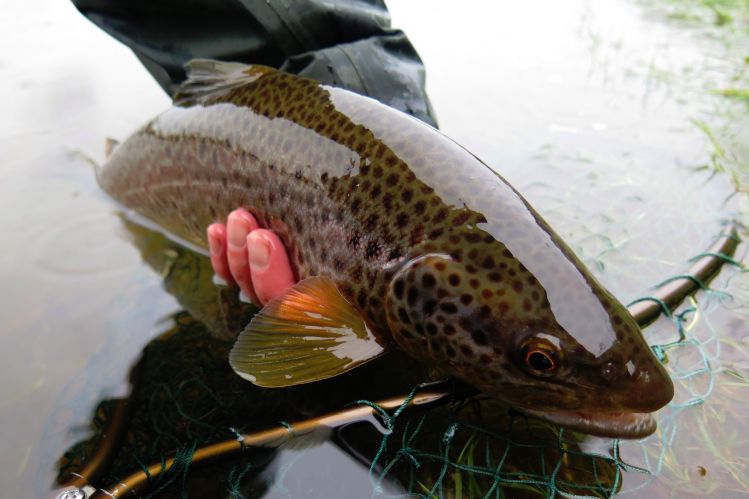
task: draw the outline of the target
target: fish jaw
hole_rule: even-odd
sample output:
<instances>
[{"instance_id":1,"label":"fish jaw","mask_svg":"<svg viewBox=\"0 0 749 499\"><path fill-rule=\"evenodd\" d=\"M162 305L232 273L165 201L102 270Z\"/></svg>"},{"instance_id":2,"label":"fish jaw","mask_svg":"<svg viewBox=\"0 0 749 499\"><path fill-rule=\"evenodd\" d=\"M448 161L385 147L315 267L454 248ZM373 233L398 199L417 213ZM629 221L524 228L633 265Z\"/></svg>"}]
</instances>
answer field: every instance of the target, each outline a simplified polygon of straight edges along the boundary
<instances>
[{"instance_id":1,"label":"fish jaw","mask_svg":"<svg viewBox=\"0 0 749 499\"><path fill-rule=\"evenodd\" d=\"M644 438L654 433L657 427L655 419L651 413L625 412L587 412L575 410L547 410L543 411L523 410L526 414L543 419L560 426L579 432L601 437L628 439L639 439Z\"/></svg>"}]
</instances>

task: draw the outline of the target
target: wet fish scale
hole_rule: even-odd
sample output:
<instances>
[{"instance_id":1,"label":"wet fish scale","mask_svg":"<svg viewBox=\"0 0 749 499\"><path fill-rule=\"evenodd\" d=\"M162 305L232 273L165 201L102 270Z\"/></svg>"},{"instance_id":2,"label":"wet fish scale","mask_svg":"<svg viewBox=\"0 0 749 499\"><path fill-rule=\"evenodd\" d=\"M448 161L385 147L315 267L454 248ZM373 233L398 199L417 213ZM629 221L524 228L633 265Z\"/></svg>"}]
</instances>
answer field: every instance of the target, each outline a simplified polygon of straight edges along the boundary
<instances>
[{"instance_id":1,"label":"wet fish scale","mask_svg":"<svg viewBox=\"0 0 749 499\"><path fill-rule=\"evenodd\" d=\"M534 405L537 398L529 388L542 387L546 402L568 407L582 404L594 408L626 405L620 392L601 397L600 390L581 389L583 376L592 385L612 384L600 374L604 365L617 365L617 383L634 383L642 374L663 377L628 311L594 279L564 243L512 187L470 153L426 124L359 95L265 68L253 67L217 80L194 78L177 97L178 106L166 111L118 147L100 174L100 184L114 197L176 235L205 248L205 228L235 208L248 207L262 224L277 232L288 249L298 277L321 276L330 278L346 299L358 309L383 343L395 342L414 357L439 366L482 389L521 406ZM553 337L568 366L567 386L528 374L519 352L539 335ZM623 367L628 360L640 367L629 373ZM643 394L639 405L658 405Z\"/></svg>"}]
</instances>

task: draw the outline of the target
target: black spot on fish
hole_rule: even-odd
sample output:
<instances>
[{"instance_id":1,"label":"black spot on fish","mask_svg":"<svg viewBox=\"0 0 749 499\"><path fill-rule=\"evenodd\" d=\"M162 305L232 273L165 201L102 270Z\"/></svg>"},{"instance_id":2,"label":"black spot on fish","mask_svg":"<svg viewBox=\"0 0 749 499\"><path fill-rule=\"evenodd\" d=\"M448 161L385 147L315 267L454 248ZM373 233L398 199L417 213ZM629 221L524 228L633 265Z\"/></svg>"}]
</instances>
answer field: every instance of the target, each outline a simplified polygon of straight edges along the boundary
<instances>
[{"instance_id":1,"label":"black spot on fish","mask_svg":"<svg viewBox=\"0 0 749 499\"><path fill-rule=\"evenodd\" d=\"M486 346L488 343L487 337L485 333L483 331L479 330L475 330L471 331L471 336L474 342L475 343L480 346Z\"/></svg>"},{"instance_id":2,"label":"black spot on fish","mask_svg":"<svg viewBox=\"0 0 749 499\"><path fill-rule=\"evenodd\" d=\"M453 314L457 313L457 307L455 304L447 302L448 303L441 303L440 305L440 309L444 312L449 314Z\"/></svg>"},{"instance_id":3,"label":"black spot on fish","mask_svg":"<svg viewBox=\"0 0 749 499\"><path fill-rule=\"evenodd\" d=\"M405 324L410 324L410 319L405 309L401 307L401 308L398 309L398 316L401 322Z\"/></svg>"},{"instance_id":4,"label":"black spot on fish","mask_svg":"<svg viewBox=\"0 0 749 499\"><path fill-rule=\"evenodd\" d=\"M376 226L379 219L379 216L376 214L371 214L366 220L364 226L364 230L368 232L370 232L374 230Z\"/></svg>"},{"instance_id":5,"label":"black spot on fish","mask_svg":"<svg viewBox=\"0 0 749 499\"><path fill-rule=\"evenodd\" d=\"M409 218L408 214L404 213L400 213L396 218L396 224L399 228L403 228L404 227L408 224L409 220Z\"/></svg>"},{"instance_id":6,"label":"black spot on fish","mask_svg":"<svg viewBox=\"0 0 749 499\"><path fill-rule=\"evenodd\" d=\"M358 292L357 297L357 302L360 308L365 308L367 303L367 294L363 289Z\"/></svg>"},{"instance_id":7,"label":"black spot on fish","mask_svg":"<svg viewBox=\"0 0 749 499\"><path fill-rule=\"evenodd\" d=\"M418 301L419 293L418 289L415 287L411 287L408 291L407 298L407 302L409 306L415 306L416 302Z\"/></svg>"},{"instance_id":8,"label":"black spot on fish","mask_svg":"<svg viewBox=\"0 0 749 499\"><path fill-rule=\"evenodd\" d=\"M433 300L427 300L426 302L425 300L423 307L423 311L426 316L431 315L434 311L437 305L437 302Z\"/></svg>"},{"instance_id":9,"label":"black spot on fish","mask_svg":"<svg viewBox=\"0 0 749 499\"><path fill-rule=\"evenodd\" d=\"M387 210L391 210L392 208L393 196L391 193L388 192L384 194L382 202L383 203L383 207Z\"/></svg>"},{"instance_id":10,"label":"black spot on fish","mask_svg":"<svg viewBox=\"0 0 749 499\"><path fill-rule=\"evenodd\" d=\"M389 254L388 256L388 260L395 260L401 257L402 255L402 251L398 248L395 248L391 249Z\"/></svg>"},{"instance_id":11,"label":"black spot on fish","mask_svg":"<svg viewBox=\"0 0 749 499\"><path fill-rule=\"evenodd\" d=\"M361 207L361 199L357 198L351 202L350 207L351 212L356 215L359 211Z\"/></svg>"},{"instance_id":12,"label":"black spot on fish","mask_svg":"<svg viewBox=\"0 0 749 499\"><path fill-rule=\"evenodd\" d=\"M394 294L397 299L399 300L403 299L404 285L403 279L398 279L394 282L393 286Z\"/></svg>"},{"instance_id":13,"label":"black spot on fish","mask_svg":"<svg viewBox=\"0 0 749 499\"><path fill-rule=\"evenodd\" d=\"M441 229L434 229L428 234L428 238L431 240L437 239L438 238L442 235L444 231Z\"/></svg>"},{"instance_id":14,"label":"black spot on fish","mask_svg":"<svg viewBox=\"0 0 749 499\"><path fill-rule=\"evenodd\" d=\"M361 237L358 231L354 231L348 241L348 246L352 247L353 248L358 247L358 246L360 242L360 237Z\"/></svg>"},{"instance_id":15,"label":"black spot on fish","mask_svg":"<svg viewBox=\"0 0 749 499\"><path fill-rule=\"evenodd\" d=\"M448 210L445 208L440 209L435 215L432 220L433 223L438 223L443 221L447 218L448 214Z\"/></svg>"},{"instance_id":16,"label":"black spot on fish","mask_svg":"<svg viewBox=\"0 0 749 499\"><path fill-rule=\"evenodd\" d=\"M368 260L372 260L377 258L380 254L382 249L380 245L377 241L370 241L367 245L366 251L365 255Z\"/></svg>"},{"instance_id":17,"label":"black spot on fish","mask_svg":"<svg viewBox=\"0 0 749 499\"><path fill-rule=\"evenodd\" d=\"M436 285L436 281L435 277L431 274L424 274L422 278L422 285L426 288L431 288L435 286Z\"/></svg>"},{"instance_id":18,"label":"black spot on fish","mask_svg":"<svg viewBox=\"0 0 749 499\"><path fill-rule=\"evenodd\" d=\"M453 219L453 224L458 225L462 225L466 222L467 222L470 217L470 213L464 211L462 212L457 214Z\"/></svg>"},{"instance_id":19,"label":"black spot on fish","mask_svg":"<svg viewBox=\"0 0 749 499\"><path fill-rule=\"evenodd\" d=\"M465 234L464 233L464 237L467 242L472 243L478 243L480 239L480 235L474 232L470 232Z\"/></svg>"}]
</instances>

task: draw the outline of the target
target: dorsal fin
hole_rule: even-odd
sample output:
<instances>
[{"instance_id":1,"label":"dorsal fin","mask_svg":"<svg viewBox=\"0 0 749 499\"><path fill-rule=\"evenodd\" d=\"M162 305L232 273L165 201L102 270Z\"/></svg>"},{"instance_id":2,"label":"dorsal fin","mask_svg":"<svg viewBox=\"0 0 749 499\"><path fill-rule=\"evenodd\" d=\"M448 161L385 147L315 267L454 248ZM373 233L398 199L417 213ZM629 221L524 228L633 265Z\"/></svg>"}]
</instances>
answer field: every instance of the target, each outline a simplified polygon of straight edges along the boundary
<instances>
[{"instance_id":1,"label":"dorsal fin","mask_svg":"<svg viewBox=\"0 0 749 499\"><path fill-rule=\"evenodd\" d=\"M276 71L275 69L259 65L248 65L240 63L218 61L209 59L194 59L185 64L187 79L177 89L173 98L174 105L185 107L198 104L204 104L213 96L218 93L254 82L262 76Z\"/></svg>"}]
</instances>

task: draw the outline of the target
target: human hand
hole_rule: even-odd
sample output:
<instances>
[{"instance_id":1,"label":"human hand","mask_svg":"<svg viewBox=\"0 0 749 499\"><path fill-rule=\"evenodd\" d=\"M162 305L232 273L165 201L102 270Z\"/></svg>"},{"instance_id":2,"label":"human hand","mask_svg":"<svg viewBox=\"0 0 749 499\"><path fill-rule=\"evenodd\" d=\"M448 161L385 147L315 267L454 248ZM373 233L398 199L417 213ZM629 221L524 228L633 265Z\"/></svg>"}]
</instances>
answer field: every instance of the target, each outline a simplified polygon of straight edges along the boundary
<instances>
[{"instance_id":1,"label":"human hand","mask_svg":"<svg viewBox=\"0 0 749 499\"><path fill-rule=\"evenodd\" d=\"M271 231L260 227L253 215L246 210L239 208L229 214L226 225L219 223L211 224L207 229L207 235L211 261L214 271L230 285L236 284L247 297L256 305L263 306L297 282L290 264L286 249L278 236Z\"/></svg>"}]
</instances>

